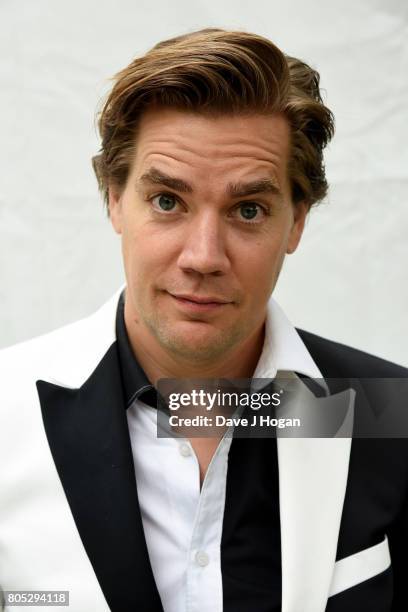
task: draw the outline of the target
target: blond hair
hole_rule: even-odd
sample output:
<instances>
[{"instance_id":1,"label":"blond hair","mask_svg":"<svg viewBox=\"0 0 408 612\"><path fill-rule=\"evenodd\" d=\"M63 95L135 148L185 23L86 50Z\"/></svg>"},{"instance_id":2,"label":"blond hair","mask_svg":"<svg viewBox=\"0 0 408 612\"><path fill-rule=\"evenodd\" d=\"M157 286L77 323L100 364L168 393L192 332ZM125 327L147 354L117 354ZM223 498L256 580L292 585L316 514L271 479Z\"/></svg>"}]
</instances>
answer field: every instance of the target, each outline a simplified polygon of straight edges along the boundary
<instances>
[{"instance_id":1,"label":"blond hair","mask_svg":"<svg viewBox=\"0 0 408 612\"><path fill-rule=\"evenodd\" d=\"M114 85L100 113L98 125L102 142L100 152L92 161L100 189L107 204L109 186L113 185L120 189L125 186L135 150L138 123L143 111L152 106L167 107L212 114L251 113L283 113L289 122L291 130L291 147L288 171L293 203L305 201L310 207L325 196L328 190L323 159L323 150L334 134L334 119L330 110L323 104L319 87L319 73L299 59L287 56L266 38L251 33L213 29L206 29L160 42L144 55L135 59L114 77Z\"/></svg>"}]
</instances>

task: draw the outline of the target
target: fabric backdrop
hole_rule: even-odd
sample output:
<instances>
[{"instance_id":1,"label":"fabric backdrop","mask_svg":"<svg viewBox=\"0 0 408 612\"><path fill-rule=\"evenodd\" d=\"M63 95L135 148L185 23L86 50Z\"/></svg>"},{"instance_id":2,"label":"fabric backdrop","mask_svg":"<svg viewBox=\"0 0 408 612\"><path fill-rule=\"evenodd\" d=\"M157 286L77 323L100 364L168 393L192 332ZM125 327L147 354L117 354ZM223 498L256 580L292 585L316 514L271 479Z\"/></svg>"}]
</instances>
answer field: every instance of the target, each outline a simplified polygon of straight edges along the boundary
<instances>
[{"instance_id":1,"label":"fabric backdrop","mask_svg":"<svg viewBox=\"0 0 408 612\"><path fill-rule=\"evenodd\" d=\"M119 240L106 219L89 160L99 147L94 121L94 112L109 87L108 77L162 38L209 26L244 29L268 36L288 53L306 60L321 72L326 101L336 115L337 133L325 159L331 188L329 200L311 213L302 243L297 253L287 258L275 295L296 325L408 366L407 336L408 290L408 214L407 207L408 167L408 5L406 0L313 1L295 0L220 0L216 1L148 0L0 0L0 347L27 339L89 314L123 282Z\"/></svg>"}]
</instances>

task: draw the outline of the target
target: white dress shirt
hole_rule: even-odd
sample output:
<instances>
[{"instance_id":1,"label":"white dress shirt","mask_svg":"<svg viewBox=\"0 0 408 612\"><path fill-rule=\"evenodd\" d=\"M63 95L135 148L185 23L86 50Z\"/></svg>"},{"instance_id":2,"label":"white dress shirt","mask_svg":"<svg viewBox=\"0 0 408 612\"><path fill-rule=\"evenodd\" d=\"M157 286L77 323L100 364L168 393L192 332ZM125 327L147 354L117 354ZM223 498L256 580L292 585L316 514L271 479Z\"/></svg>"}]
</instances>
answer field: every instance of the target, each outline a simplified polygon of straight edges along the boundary
<instances>
[{"instance_id":1,"label":"white dress shirt","mask_svg":"<svg viewBox=\"0 0 408 612\"><path fill-rule=\"evenodd\" d=\"M166 437L157 437L157 410L136 399L127 411L127 415L136 475L139 501L146 541L153 573L165 612L223 612L223 597L220 553L226 489L229 450L232 440L231 436L223 436L209 465L200 492L200 473L198 461L189 441L185 439ZM313 378L322 378L321 374L294 327L275 301L271 299L268 306L263 349L252 378L264 378L273 379L299 372Z\"/></svg>"}]
</instances>

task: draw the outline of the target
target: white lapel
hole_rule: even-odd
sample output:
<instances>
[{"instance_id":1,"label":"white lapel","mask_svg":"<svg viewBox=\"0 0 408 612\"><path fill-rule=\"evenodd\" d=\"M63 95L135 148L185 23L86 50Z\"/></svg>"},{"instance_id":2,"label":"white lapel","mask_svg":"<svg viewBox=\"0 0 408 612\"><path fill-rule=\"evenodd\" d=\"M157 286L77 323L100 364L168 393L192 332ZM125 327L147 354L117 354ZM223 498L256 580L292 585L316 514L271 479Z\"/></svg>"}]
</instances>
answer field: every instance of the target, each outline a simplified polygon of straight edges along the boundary
<instances>
[{"instance_id":1,"label":"white lapel","mask_svg":"<svg viewBox=\"0 0 408 612\"><path fill-rule=\"evenodd\" d=\"M346 391L338 395L349 404L346 416L335 438L277 438L278 454L281 536L282 572L282 612L324 612L327 603L337 549L338 537L347 481L351 444L351 437L339 437L352 434L355 392Z\"/></svg>"}]
</instances>

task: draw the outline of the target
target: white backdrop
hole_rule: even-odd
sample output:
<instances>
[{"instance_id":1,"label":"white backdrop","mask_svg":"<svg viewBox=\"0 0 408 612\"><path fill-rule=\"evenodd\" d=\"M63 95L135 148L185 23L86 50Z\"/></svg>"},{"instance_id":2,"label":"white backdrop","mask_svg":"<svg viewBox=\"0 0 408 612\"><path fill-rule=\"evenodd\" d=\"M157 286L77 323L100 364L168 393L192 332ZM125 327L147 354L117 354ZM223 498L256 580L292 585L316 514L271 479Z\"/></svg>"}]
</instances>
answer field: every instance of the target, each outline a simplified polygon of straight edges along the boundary
<instances>
[{"instance_id":1,"label":"white backdrop","mask_svg":"<svg viewBox=\"0 0 408 612\"><path fill-rule=\"evenodd\" d=\"M43 333L94 311L123 281L119 241L106 219L89 160L99 147L94 122L94 111L109 86L108 77L162 38L209 26L244 29L268 36L286 52L304 59L320 71L328 105L335 113L338 131L326 157L331 190L329 200L311 214L299 252L287 258L275 296L296 325L408 366L408 274L408 152L408 5L406 0L313 1L295 0L221 0L217 1L147 0L0 0L0 347Z\"/></svg>"}]
</instances>

